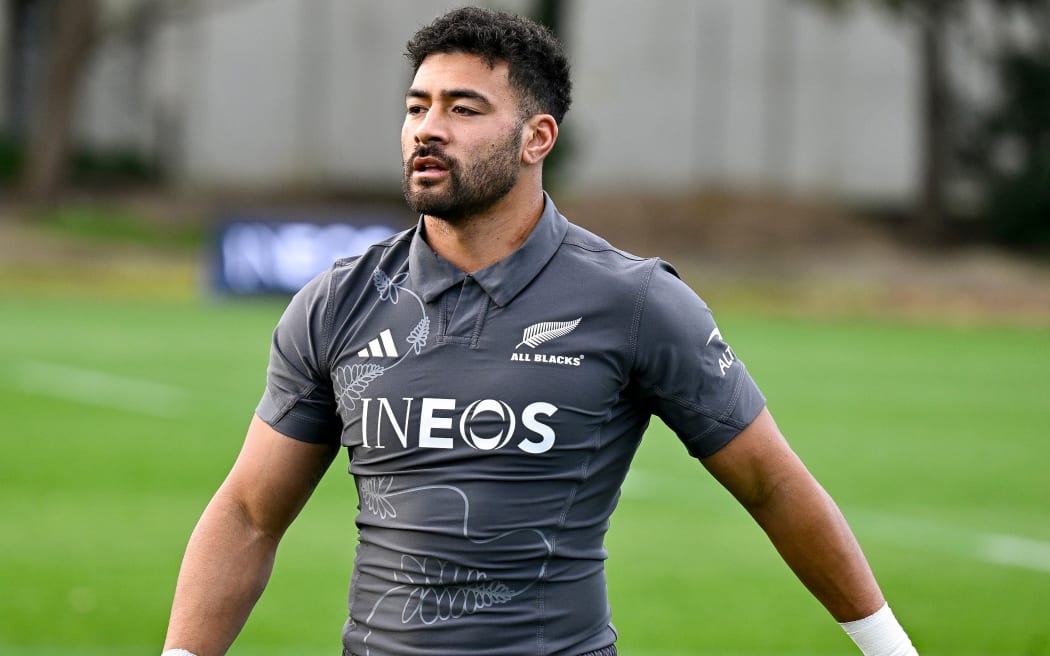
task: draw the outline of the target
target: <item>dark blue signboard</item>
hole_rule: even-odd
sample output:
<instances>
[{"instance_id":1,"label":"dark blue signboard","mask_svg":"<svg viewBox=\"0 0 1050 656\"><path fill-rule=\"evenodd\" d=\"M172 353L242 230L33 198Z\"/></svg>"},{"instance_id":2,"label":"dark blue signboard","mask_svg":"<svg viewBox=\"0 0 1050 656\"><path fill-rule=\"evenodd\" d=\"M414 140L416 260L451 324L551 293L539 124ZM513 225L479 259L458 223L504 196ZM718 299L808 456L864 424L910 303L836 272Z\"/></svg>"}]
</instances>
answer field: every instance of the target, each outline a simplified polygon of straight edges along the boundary
<instances>
[{"instance_id":1,"label":"dark blue signboard","mask_svg":"<svg viewBox=\"0 0 1050 656\"><path fill-rule=\"evenodd\" d=\"M386 238L405 227L401 218L393 215L361 214L348 216L342 221L316 221L303 217L267 214L253 216L247 213L232 216L220 222L212 266L213 288L222 293L251 294L294 293L319 273L329 268L336 259L360 254L369 245Z\"/></svg>"}]
</instances>

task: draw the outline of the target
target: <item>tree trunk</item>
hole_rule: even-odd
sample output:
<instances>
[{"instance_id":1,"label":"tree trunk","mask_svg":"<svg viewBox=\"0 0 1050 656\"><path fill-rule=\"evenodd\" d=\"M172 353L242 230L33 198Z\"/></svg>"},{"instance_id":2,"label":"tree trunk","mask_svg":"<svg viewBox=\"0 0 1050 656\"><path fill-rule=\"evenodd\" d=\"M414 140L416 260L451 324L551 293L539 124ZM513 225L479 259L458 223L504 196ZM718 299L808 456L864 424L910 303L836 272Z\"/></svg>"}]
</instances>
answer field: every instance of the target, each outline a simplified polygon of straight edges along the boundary
<instances>
[{"instance_id":1,"label":"tree trunk","mask_svg":"<svg viewBox=\"0 0 1050 656\"><path fill-rule=\"evenodd\" d=\"M65 182L72 134L72 124L81 74L89 58L96 35L97 0L57 0L53 10L53 33L48 42L48 58L30 136L26 167L23 180L23 190L32 201L41 202L53 198Z\"/></svg>"},{"instance_id":2,"label":"tree trunk","mask_svg":"<svg viewBox=\"0 0 1050 656\"><path fill-rule=\"evenodd\" d=\"M920 38L920 56L922 168L917 217L917 227L920 237L931 241L945 236L945 186L949 153L951 110L950 94L945 63L945 34L947 27L947 12L943 0L929 0L921 5Z\"/></svg>"}]
</instances>

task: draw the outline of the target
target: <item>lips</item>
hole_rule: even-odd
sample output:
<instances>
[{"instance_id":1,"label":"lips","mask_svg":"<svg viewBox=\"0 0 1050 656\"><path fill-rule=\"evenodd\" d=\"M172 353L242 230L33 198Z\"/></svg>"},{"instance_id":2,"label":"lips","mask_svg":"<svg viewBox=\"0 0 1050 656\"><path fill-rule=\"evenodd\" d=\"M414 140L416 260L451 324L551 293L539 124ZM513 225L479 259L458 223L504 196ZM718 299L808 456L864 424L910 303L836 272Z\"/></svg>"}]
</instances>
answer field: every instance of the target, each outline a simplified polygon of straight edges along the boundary
<instances>
[{"instance_id":1,"label":"lips","mask_svg":"<svg viewBox=\"0 0 1050 656\"><path fill-rule=\"evenodd\" d=\"M417 157L413 159L413 171L417 173L443 172L448 170L448 165L440 159L432 156L426 157Z\"/></svg>"}]
</instances>

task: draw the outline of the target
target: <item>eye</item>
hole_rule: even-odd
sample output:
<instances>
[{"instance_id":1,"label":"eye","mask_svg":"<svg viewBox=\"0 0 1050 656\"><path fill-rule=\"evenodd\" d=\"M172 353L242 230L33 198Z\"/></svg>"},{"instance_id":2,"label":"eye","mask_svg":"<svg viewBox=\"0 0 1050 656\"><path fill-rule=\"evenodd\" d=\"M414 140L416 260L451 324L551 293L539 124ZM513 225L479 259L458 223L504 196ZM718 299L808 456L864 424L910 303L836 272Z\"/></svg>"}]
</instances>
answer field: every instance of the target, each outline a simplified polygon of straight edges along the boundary
<instances>
[{"instance_id":1,"label":"eye","mask_svg":"<svg viewBox=\"0 0 1050 656\"><path fill-rule=\"evenodd\" d=\"M424 106L420 105L411 105L407 107L407 115L418 115L423 113L427 110Z\"/></svg>"},{"instance_id":2,"label":"eye","mask_svg":"<svg viewBox=\"0 0 1050 656\"><path fill-rule=\"evenodd\" d=\"M466 116L471 116L480 114L480 112L472 108L462 105L458 105L452 108L452 112L455 113Z\"/></svg>"}]
</instances>

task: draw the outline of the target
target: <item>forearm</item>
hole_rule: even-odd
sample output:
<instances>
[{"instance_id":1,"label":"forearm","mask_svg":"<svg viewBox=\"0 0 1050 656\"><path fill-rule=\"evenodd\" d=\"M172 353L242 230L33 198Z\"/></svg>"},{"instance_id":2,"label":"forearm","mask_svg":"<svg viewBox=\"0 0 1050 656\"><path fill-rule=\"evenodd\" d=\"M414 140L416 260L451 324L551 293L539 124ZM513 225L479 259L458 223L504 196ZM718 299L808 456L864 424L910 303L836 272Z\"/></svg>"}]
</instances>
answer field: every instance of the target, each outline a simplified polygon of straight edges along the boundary
<instances>
[{"instance_id":1,"label":"forearm","mask_svg":"<svg viewBox=\"0 0 1050 656\"><path fill-rule=\"evenodd\" d=\"M890 611L866 560L851 530L834 502L809 472L784 439L768 411L764 409L753 422L724 448L703 460L705 466L747 509L765 531L780 554L802 582L839 622L866 656L916 656L911 642Z\"/></svg>"},{"instance_id":2,"label":"forearm","mask_svg":"<svg viewBox=\"0 0 1050 656\"><path fill-rule=\"evenodd\" d=\"M867 617L879 609L885 601L863 553L846 521L834 502L818 483L805 473L780 482L764 502L749 509L783 558L796 575L838 622L845 622Z\"/></svg>"},{"instance_id":3,"label":"forearm","mask_svg":"<svg viewBox=\"0 0 1050 656\"><path fill-rule=\"evenodd\" d=\"M189 541L179 574L164 648L184 648L200 656L220 656L226 652L243 626L251 610L263 591L271 573L278 540L253 527L237 503L225 497L221 490L206 508Z\"/></svg>"},{"instance_id":4,"label":"forearm","mask_svg":"<svg viewBox=\"0 0 1050 656\"><path fill-rule=\"evenodd\" d=\"M834 502L812 477L805 473L779 485L766 503L751 509L752 513L765 530L784 559L810 591L828 610L866 656L917 656L916 650L886 603L866 560L849 527Z\"/></svg>"}]
</instances>

